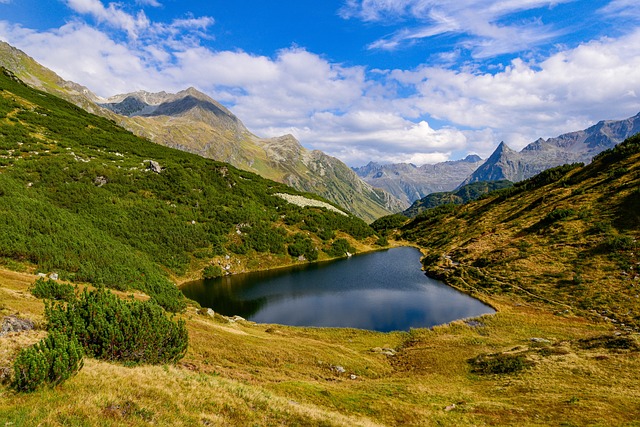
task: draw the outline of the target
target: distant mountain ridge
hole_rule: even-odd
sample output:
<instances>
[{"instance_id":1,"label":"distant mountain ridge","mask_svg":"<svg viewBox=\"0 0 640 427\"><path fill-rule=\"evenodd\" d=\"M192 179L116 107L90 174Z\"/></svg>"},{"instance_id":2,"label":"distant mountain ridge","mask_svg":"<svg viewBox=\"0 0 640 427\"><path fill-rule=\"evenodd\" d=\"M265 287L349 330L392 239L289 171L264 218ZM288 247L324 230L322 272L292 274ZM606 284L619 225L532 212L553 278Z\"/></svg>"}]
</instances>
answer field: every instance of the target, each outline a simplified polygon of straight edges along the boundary
<instances>
[{"instance_id":1,"label":"distant mountain ridge","mask_svg":"<svg viewBox=\"0 0 640 427\"><path fill-rule=\"evenodd\" d=\"M152 93L142 91L118 95L105 99L97 96L85 87L64 80L35 61L23 52L5 43L0 41L0 64L13 72L21 79L32 86L68 100L88 111L108 118L137 135L145 137L156 143L221 161L279 182L286 183L299 190L312 192L322 196L368 221L404 209L403 204L393 196L364 182L347 166L339 160L318 151L307 150L291 135L274 138L260 138L250 132L238 118L216 101L193 88L171 94L166 92Z\"/></svg>"},{"instance_id":2,"label":"distant mountain ridge","mask_svg":"<svg viewBox=\"0 0 640 427\"><path fill-rule=\"evenodd\" d=\"M569 163L589 163L593 157L601 152L611 148L628 138L640 132L640 113L632 117L621 120L604 120L584 130L567 133L554 138L544 139L540 138L528 145L519 152L511 149L502 141L492 155L463 182L460 186L475 182L486 181L506 180L517 182L531 177L547 169Z\"/></svg>"},{"instance_id":3,"label":"distant mountain ridge","mask_svg":"<svg viewBox=\"0 0 640 427\"><path fill-rule=\"evenodd\" d=\"M372 162L364 166L353 169L361 178L373 186L384 189L402 201L407 208L415 201L421 199L429 194L437 192L444 192L453 190L466 178L482 164L483 160L478 155L470 155L463 159L419 166L409 163L388 164L384 165Z\"/></svg>"}]
</instances>

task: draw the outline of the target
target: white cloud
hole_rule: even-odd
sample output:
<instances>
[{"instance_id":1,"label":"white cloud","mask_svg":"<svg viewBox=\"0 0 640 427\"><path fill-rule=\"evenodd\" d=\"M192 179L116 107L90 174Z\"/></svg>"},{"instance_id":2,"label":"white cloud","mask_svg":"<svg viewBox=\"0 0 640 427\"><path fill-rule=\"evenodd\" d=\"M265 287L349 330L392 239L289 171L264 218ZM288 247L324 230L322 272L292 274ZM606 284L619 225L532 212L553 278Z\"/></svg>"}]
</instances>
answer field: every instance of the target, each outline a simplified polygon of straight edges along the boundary
<instances>
[{"instance_id":1,"label":"white cloud","mask_svg":"<svg viewBox=\"0 0 640 427\"><path fill-rule=\"evenodd\" d=\"M539 61L516 59L507 67L493 73L462 69L455 70L426 65L406 70L369 70L364 67L339 64L301 48L282 49L272 56L256 55L241 51L216 51L203 45L201 39L214 22L212 18L187 17L167 23L139 21L113 4L106 7L96 0L73 0L74 10L110 25L96 27L76 19L59 28L40 32L0 21L0 38L21 49L68 80L79 82L103 97L142 89L150 91L177 91L193 85L226 105L255 133L261 136L276 136L292 132L307 148L320 149L355 166L369 161L426 163L459 158L470 151L486 158L502 139L514 148L519 148L541 136L548 137L584 128L601 119L621 119L640 112L640 30L619 38L596 40L559 52ZM455 18L462 16L453 2L371 0L349 4L371 20L380 19L387 11L400 19L407 14L423 13L418 7L444 7ZM551 3L543 0L513 1L487 2L488 15ZM470 0L462 0L458 8L465 9ZM448 61L455 61L459 53L454 51ZM625 2L618 0L610 5L621 6Z\"/></svg>"},{"instance_id":2,"label":"white cloud","mask_svg":"<svg viewBox=\"0 0 640 427\"><path fill-rule=\"evenodd\" d=\"M598 119L623 118L640 110L640 30L619 39L606 39L583 44L576 48L558 53L539 63L526 63L521 60L516 60L502 72L494 74L477 74L427 67L411 72L397 72L392 75L401 81L414 84L420 94L403 100L413 108L418 108L421 112L456 124L473 128L490 127L518 148L537 136L554 136L563 132L580 129ZM525 135L526 139L517 139L509 134Z\"/></svg>"},{"instance_id":3,"label":"white cloud","mask_svg":"<svg viewBox=\"0 0 640 427\"><path fill-rule=\"evenodd\" d=\"M108 7L105 7L100 0L66 0L67 5L77 13L90 15L100 22L106 23L116 28L126 31L132 37L137 37L140 31L143 31L150 26L150 22L142 10L135 16L129 14L124 11L115 3L110 3Z\"/></svg>"},{"instance_id":4,"label":"white cloud","mask_svg":"<svg viewBox=\"0 0 640 427\"><path fill-rule=\"evenodd\" d=\"M552 7L560 3L568 2L574 0L527 0L515 1L493 0L458 0L454 1L438 0L348 0L340 12L341 16L346 19L353 18L369 22L400 22L404 24L403 28L388 36L375 41L369 45L369 49L379 49L394 50L434 36L447 35L464 35L463 39L459 42L459 46L469 50L475 58L487 58L502 54L523 51L556 38L560 32L538 20L508 24L501 22L504 18L518 12Z\"/></svg>"}]
</instances>

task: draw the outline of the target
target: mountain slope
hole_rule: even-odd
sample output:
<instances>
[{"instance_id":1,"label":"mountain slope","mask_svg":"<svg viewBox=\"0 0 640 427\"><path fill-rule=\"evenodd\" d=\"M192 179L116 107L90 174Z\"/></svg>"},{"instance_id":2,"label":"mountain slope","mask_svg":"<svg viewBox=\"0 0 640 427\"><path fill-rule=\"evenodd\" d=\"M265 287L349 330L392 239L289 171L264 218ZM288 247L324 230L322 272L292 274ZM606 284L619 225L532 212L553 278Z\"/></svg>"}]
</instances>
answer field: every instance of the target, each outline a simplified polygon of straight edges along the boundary
<instances>
[{"instance_id":1,"label":"mountain slope","mask_svg":"<svg viewBox=\"0 0 640 427\"><path fill-rule=\"evenodd\" d=\"M364 180L375 187L383 189L402 201L405 207L431 193L449 191L454 189L483 163L482 159L475 155L469 155L465 159L434 164L427 164L420 166L405 163L382 165L372 162L364 166L352 169Z\"/></svg>"},{"instance_id":2,"label":"mountain slope","mask_svg":"<svg viewBox=\"0 0 640 427\"><path fill-rule=\"evenodd\" d=\"M464 204L477 199L493 191L510 187L514 184L507 180L502 180L498 181L486 181L473 183L465 185L454 191L448 192L444 192L432 193L419 200L415 201L409 208L403 211L403 215L413 218L425 210L448 204Z\"/></svg>"},{"instance_id":3,"label":"mountain slope","mask_svg":"<svg viewBox=\"0 0 640 427\"><path fill-rule=\"evenodd\" d=\"M576 163L589 163L594 156L603 151L640 132L640 114L623 120L611 120L601 121L585 130L569 133L545 140L541 138L528 145L519 152L512 150L502 142L484 164L469 176L461 185L481 181L491 181L505 179L515 182L531 177L549 168L565 164Z\"/></svg>"},{"instance_id":4,"label":"mountain slope","mask_svg":"<svg viewBox=\"0 0 640 427\"><path fill-rule=\"evenodd\" d=\"M637 288L640 280L640 258L638 254L640 234L640 136L635 136L595 157L588 166L568 165L551 169L483 199L454 209L433 209L421 213L405 229L404 236L426 248L428 252L424 262L428 272L468 291L494 295L507 292L515 294L528 301L545 302L558 309L591 317L613 319L617 323L640 328L640 307Z\"/></svg>"},{"instance_id":5,"label":"mountain slope","mask_svg":"<svg viewBox=\"0 0 640 427\"><path fill-rule=\"evenodd\" d=\"M295 186L298 190L314 192L368 221L372 221L381 216L402 210L402 204L392 196L365 183L343 163L337 159L318 151L311 152L303 147L292 136L264 139L251 134L237 117L216 101L192 88L187 89L176 94L139 92L115 96L108 99L101 99L86 88L71 82L67 82L20 51L0 41L0 66L4 66L30 85L68 100L88 111L108 118L139 136L145 137L156 143L232 164L238 168L256 173L266 178Z\"/></svg>"},{"instance_id":6,"label":"mountain slope","mask_svg":"<svg viewBox=\"0 0 640 427\"><path fill-rule=\"evenodd\" d=\"M56 272L65 279L106 285L120 289L136 288L147 292L166 306L183 299L169 278L199 277L205 266L226 266L226 273L246 271L248 263L255 269L297 263L298 254L292 258L291 246L303 236L306 260L329 258L322 250L329 248L337 234L347 237L357 246L374 232L362 220L343 213L324 202L324 207L302 207L286 202L278 193L299 194L294 189L222 163L158 145L136 136L105 119L91 114L59 98L31 89L6 70L1 68L0 82L0 261L26 263L44 273Z\"/></svg>"}]
</instances>

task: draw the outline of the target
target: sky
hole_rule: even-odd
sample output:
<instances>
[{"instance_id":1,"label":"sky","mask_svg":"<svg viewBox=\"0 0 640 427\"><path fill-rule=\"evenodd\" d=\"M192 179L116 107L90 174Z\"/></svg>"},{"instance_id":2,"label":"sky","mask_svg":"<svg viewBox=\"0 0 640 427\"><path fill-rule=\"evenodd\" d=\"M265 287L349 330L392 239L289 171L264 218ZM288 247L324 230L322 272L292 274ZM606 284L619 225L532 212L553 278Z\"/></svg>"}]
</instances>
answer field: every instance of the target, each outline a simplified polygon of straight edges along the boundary
<instances>
[{"instance_id":1,"label":"sky","mask_svg":"<svg viewBox=\"0 0 640 427\"><path fill-rule=\"evenodd\" d=\"M417 165L460 159L471 153L487 158L502 140L516 150L541 137L546 138L585 128L605 119L624 119L640 112L640 8L635 0L141 0L112 2L98 0L0 0L0 39L20 49L67 80L78 82L103 97L140 90L176 92L193 86L228 107L256 136L269 137L292 134L307 148L321 150L355 167L374 161L380 163L410 162Z\"/></svg>"}]
</instances>

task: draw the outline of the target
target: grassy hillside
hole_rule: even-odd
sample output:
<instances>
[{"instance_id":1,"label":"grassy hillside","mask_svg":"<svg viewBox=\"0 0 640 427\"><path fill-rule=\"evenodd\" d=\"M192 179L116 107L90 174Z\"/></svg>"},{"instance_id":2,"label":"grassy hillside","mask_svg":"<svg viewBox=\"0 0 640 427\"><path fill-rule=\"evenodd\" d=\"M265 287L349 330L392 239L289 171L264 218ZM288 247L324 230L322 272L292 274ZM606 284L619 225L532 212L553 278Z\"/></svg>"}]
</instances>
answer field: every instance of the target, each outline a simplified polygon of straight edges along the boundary
<instances>
[{"instance_id":1,"label":"grassy hillside","mask_svg":"<svg viewBox=\"0 0 640 427\"><path fill-rule=\"evenodd\" d=\"M339 160L316 150L312 151L306 149L291 135L275 138L263 139L251 134L235 116L215 101L192 89L180 92L189 98L186 102L176 99L158 115L129 117L115 113L97 104L102 101L86 88L75 83L66 81L19 50L0 40L0 65L10 70L29 85L69 101L87 111L108 118L137 135L159 144L230 164L242 170L256 173L265 178L289 185L302 192L311 192L329 200L368 222L402 209L401 203L393 196L364 182L347 166Z\"/></svg>"},{"instance_id":2,"label":"grassy hillside","mask_svg":"<svg viewBox=\"0 0 640 427\"><path fill-rule=\"evenodd\" d=\"M205 266L219 266L223 258L232 272L292 263L301 254L308 260L328 257L324 252L337 237L348 237L357 247L374 232L358 218L320 208L300 207L286 202L273 193L297 193L290 188L227 165L157 145L133 135L105 119L91 115L61 99L30 89L5 71L0 77L0 261L6 265L18 262L44 273L57 272L64 279L107 285L119 289L137 288L162 299L165 306L182 296L169 280L197 276ZM300 254L296 247L301 240L306 245ZM153 171L154 163L161 168Z\"/></svg>"},{"instance_id":3,"label":"grassy hillside","mask_svg":"<svg viewBox=\"0 0 640 427\"><path fill-rule=\"evenodd\" d=\"M637 329L640 325L640 258L638 254L640 234L640 136L636 136L601 154L589 166L569 165L549 170L477 202L458 207L449 206L425 211L405 227L404 236L426 249L425 266L429 272L467 291L479 294L512 294L528 301L540 301L551 305L561 312L574 313L593 318L604 318L625 328Z\"/></svg>"},{"instance_id":4,"label":"grassy hillside","mask_svg":"<svg viewBox=\"0 0 640 427\"><path fill-rule=\"evenodd\" d=\"M447 192L442 192L432 193L419 200L415 201L410 207L403 212L404 215L413 218L425 210L434 208L448 204L463 204L481 197L493 191L510 187L514 184L506 179L499 181L489 181L477 182L465 185L455 191Z\"/></svg>"}]
</instances>

